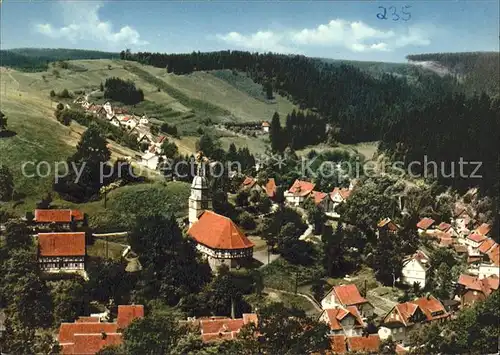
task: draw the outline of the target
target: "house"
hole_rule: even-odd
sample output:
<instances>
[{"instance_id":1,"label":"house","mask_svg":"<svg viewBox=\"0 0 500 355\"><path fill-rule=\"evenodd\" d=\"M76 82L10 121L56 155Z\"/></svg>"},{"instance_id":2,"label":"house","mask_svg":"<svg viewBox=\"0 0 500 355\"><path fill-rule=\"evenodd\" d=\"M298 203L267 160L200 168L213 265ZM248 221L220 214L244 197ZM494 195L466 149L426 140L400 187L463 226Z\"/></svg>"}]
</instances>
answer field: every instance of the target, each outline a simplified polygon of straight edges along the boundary
<instances>
[{"instance_id":1,"label":"house","mask_svg":"<svg viewBox=\"0 0 500 355\"><path fill-rule=\"evenodd\" d=\"M89 111L90 108L93 104L87 101L85 101L81 104L82 108L83 108L88 111Z\"/></svg>"},{"instance_id":2,"label":"house","mask_svg":"<svg viewBox=\"0 0 500 355\"><path fill-rule=\"evenodd\" d=\"M265 133L269 133L270 129L270 123L266 121L263 121L261 125L262 131Z\"/></svg>"},{"instance_id":3,"label":"house","mask_svg":"<svg viewBox=\"0 0 500 355\"><path fill-rule=\"evenodd\" d=\"M457 285L457 294L460 298L461 303L462 307L471 306L477 302L486 299L491 293L499 288L499 277L495 275L484 278L463 274L459 278Z\"/></svg>"},{"instance_id":4,"label":"house","mask_svg":"<svg viewBox=\"0 0 500 355\"><path fill-rule=\"evenodd\" d=\"M374 308L368 300L361 296L355 284L349 284L343 285L335 286L330 290L322 300L321 303L323 310L331 308L342 307L355 306L360 314L364 318L372 316L374 312Z\"/></svg>"},{"instance_id":5,"label":"house","mask_svg":"<svg viewBox=\"0 0 500 355\"><path fill-rule=\"evenodd\" d=\"M395 305L382 320L382 325L385 327L390 329L393 340L399 343L403 343L407 342L409 333L414 329L419 327L422 324L432 322L449 320L450 315L446 310L443 304L433 296L429 295L429 296L419 298L413 301L406 302Z\"/></svg>"},{"instance_id":6,"label":"house","mask_svg":"<svg viewBox=\"0 0 500 355\"><path fill-rule=\"evenodd\" d=\"M468 227L471 222L473 222L473 215L467 211L467 209L462 204L458 203L455 206L453 215L452 222L460 236L469 234L470 231Z\"/></svg>"},{"instance_id":7,"label":"house","mask_svg":"<svg viewBox=\"0 0 500 355\"><path fill-rule=\"evenodd\" d=\"M476 233L472 232L474 233L469 234L466 239L466 245L470 246L469 247L469 250L478 250L479 246L488 238L483 235Z\"/></svg>"},{"instance_id":8,"label":"house","mask_svg":"<svg viewBox=\"0 0 500 355\"><path fill-rule=\"evenodd\" d=\"M432 231L429 228L433 225L435 221L433 219L426 217L424 218L422 218L417 224L417 230L419 234L420 235L424 233L428 233Z\"/></svg>"},{"instance_id":9,"label":"house","mask_svg":"<svg viewBox=\"0 0 500 355\"><path fill-rule=\"evenodd\" d=\"M95 354L105 347L115 345L119 345L123 343L122 332L133 320L144 317L144 307L141 305L118 305L118 320L115 322L101 322L99 318L95 317L81 317L72 323L61 323L58 335L58 342L62 349L61 354L90 354Z\"/></svg>"},{"instance_id":10,"label":"house","mask_svg":"<svg viewBox=\"0 0 500 355\"><path fill-rule=\"evenodd\" d=\"M73 102L76 104L80 104L80 105L86 102L87 101L84 95L80 95L82 96L78 96Z\"/></svg>"},{"instance_id":11,"label":"house","mask_svg":"<svg viewBox=\"0 0 500 355\"><path fill-rule=\"evenodd\" d=\"M210 267L215 270L222 265L226 265L231 268L239 268L241 264L247 262L252 259L254 245L238 227L227 217L218 214L209 210L205 210L198 216L198 220L193 223L188 231L188 235L196 241L196 247L208 260Z\"/></svg>"},{"instance_id":12,"label":"house","mask_svg":"<svg viewBox=\"0 0 500 355\"><path fill-rule=\"evenodd\" d=\"M459 234L455 227L452 226L452 224L444 222L442 222L437 226L437 230L440 232L449 234L452 237L458 237L459 235Z\"/></svg>"},{"instance_id":13,"label":"house","mask_svg":"<svg viewBox=\"0 0 500 355\"><path fill-rule=\"evenodd\" d=\"M329 336L330 346L330 351L326 354L342 354L347 353L351 354L355 353L366 354L378 354L381 341L379 336L376 334L369 334L371 335L355 336L333 335ZM397 347L395 352L399 354Z\"/></svg>"},{"instance_id":14,"label":"house","mask_svg":"<svg viewBox=\"0 0 500 355\"><path fill-rule=\"evenodd\" d=\"M314 190L315 184L310 182L299 180L297 178L289 190L285 191L284 196L287 203L293 206L300 206L306 199L311 193Z\"/></svg>"},{"instance_id":15,"label":"house","mask_svg":"<svg viewBox=\"0 0 500 355\"><path fill-rule=\"evenodd\" d=\"M110 123L115 126L118 127L120 127L121 123L119 119L115 116L111 116L113 117L109 120L109 124Z\"/></svg>"},{"instance_id":16,"label":"house","mask_svg":"<svg viewBox=\"0 0 500 355\"><path fill-rule=\"evenodd\" d=\"M156 170L158 166L159 160L159 156L154 153L148 152L143 155L142 155L141 159L140 164L149 168L149 169Z\"/></svg>"},{"instance_id":17,"label":"house","mask_svg":"<svg viewBox=\"0 0 500 355\"><path fill-rule=\"evenodd\" d=\"M149 124L149 120L146 115L143 115L139 120L139 124L142 125L147 125Z\"/></svg>"},{"instance_id":18,"label":"house","mask_svg":"<svg viewBox=\"0 0 500 355\"><path fill-rule=\"evenodd\" d=\"M208 343L217 341L230 340L235 339L239 333L242 327L248 324L253 324L257 325L258 321L257 313L243 313L241 318L211 317L196 319L191 319L186 322L182 322L185 324L192 324L200 329L202 341Z\"/></svg>"},{"instance_id":19,"label":"house","mask_svg":"<svg viewBox=\"0 0 500 355\"><path fill-rule=\"evenodd\" d=\"M356 307L354 306L349 306L344 308L339 307L326 309L320 314L319 320L329 325L330 329L329 335L342 335L351 336L362 335L365 325Z\"/></svg>"},{"instance_id":20,"label":"house","mask_svg":"<svg viewBox=\"0 0 500 355\"><path fill-rule=\"evenodd\" d=\"M38 233L38 263L42 271L51 273L68 272L81 272L85 270L86 249L85 240L85 232L65 232L61 233Z\"/></svg>"},{"instance_id":21,"label":"house","mask_svg":"<svg viewBox=\"0 0 500 355\"><path fill-rule=\"evenodd\" d=\"M151 135L146 133L142 133L144 134L139 134L137 140L139 144L143 143L147 143L148 145L149 146L152 142L153 144L153 139Z\"/></svg>"},{"instance_id":22,"label":"house","mask_svg":"<svg viewBox=\"0 0 500 355\"><path fill-rule=\"evenodd\" d=\"M269 178L265 185L260 185L255 178L247 176L244 180L241 186L241 189L249 191L257 191L260 193L265 192L268 198L273 199L276 197L277 187L274 178Z\"/></svg>"},{"instance_id":23,"label":"house","mask_svg":"<svg viewBox=\"0 0 500 355\"><path fill-rule=\"evenodd\" d=\"M331 210L331 206L332 204L328 194L326 193L321 192L317 191L312 191L310 196L313 200L315 205L317 206L323 211L327 212Z\"/></svg>"},{"instance_id":24,"label":"house","mask_svg":"<svg viewBox=\"0 0 500 355\"><path fill-rule=\"evenodd\" d=\"M105 110L107 117L108 115L113 117L114 113L113 109L109 101L107 102L103 105L104 112Z\"/></svg>"},{"instance_id":25,"label":"house","mask_svg":"<svg viewBox=\"0 0 500 355\"><path fill-rule=\"evenodd\" d=\"M333 191L330 193L331 205L328 215L331 217L335 218L339 218L340 216L336 211L337 206L346 201L350 195L351 191L351 189L347 188L343 188L335 187Z\"/></svg>"},{"instance_id":26,"label":"house","mask_svg":"<svg viewBox=\"0 0 500 355\"><path fill-rule=\"evenodd\" d=\"M395 223L389 218L388 217L383 219L377 224L377 237L381 237L379 236L383 233L391 234L389 235L395 236L399 230L399 226Z\"/></svg>"},{"instance_id":27,"label":"house","mask_svg":"<svg viewBox=\"0 0 500 355\"><path fill-rule=\"evenodd\" d=\"M33 221L38 229L64 230L68 230L74 227L81 226L85 221L85 217L83 213L78 210L66 209L35 209Z\"/></svg>"},{"instance_id":28,"label":"house","mask_svg":"<svg viewBox=\"0 0 500 355\"><path fill-rule=\"evenodd\" d=\"M428 279L429 275L429 258L423 251L419 250L415 254L410 257L405 259L403 263L401 281L409 285L413 285L414 283L418 283L420 288L424 288Z\"/></svg>"},{"instance_id":29,"label":"house","mask_svg":"<svg viewBox=\"0 0 500 355\"><path fill-rule=\"evenodd\" d=\"M127 116L120 119L120 125L125 128L129 130L131 130L135 128L138 124L137 120L135 118Z\"/></svg>"},{"instance_id":30,"label":"house","mask_svg":"<svg viewBox=\"0 0 500 355\"><path fill-rule=\"evenodd\" d=\"M498 244L497 244L488 251L487 256L487 260L479 264L478 274L480 278L483 278L495 275L495 276L500 277L500 248Z\"/></svg>"}]
</instances>

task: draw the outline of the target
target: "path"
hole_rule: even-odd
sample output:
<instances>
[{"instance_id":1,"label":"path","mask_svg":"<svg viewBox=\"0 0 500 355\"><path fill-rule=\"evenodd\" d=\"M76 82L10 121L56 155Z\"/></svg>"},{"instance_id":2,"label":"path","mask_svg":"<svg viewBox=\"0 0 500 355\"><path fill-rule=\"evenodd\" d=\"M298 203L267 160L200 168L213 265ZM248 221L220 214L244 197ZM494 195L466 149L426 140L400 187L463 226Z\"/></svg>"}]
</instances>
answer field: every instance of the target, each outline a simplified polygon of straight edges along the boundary
<instances>
[{"instance_id":1,"label":"path","mask_svg":"<svg viewBox=\"0 0 500 355\"><path fill-rule=\"evenodd\" d=\"M310 296L309 295L297 292L297 293L292 292L283 290L266 287L265 287L263 292L270 291L277 293L281 293L293 295L298 295L307 299L319 313L323 312L323 310L320 304Z\"/></svg>"},{"instance_id":2,"label":"path","mask_svg":"<svg viewBox=\"0 0 500 355\"><path fill-rule=\"evenodd\" d=\"M262 268L268 265L268 254L267 247L263 249L256 251L255 250L252 257L263 264L258 268ZM269 259L270 263L271 263L279 258L280 256L279 254L275 254L271 253L269 256Z\"/></svg>"}]
</instances>

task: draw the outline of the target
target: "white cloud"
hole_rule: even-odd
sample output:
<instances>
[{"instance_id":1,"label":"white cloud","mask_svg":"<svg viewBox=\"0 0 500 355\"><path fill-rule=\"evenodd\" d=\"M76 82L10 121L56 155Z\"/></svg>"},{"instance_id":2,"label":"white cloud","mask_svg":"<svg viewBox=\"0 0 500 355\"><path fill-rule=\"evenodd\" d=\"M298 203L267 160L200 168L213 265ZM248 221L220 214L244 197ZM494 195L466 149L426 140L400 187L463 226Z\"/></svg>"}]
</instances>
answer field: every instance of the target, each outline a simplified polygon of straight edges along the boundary
<instances>
[{"instance_id":1,"label":"white cloud","mask_svg":"<svg viewBox=\"0 0 500 355\"><path fill-rule=\"evenodd\" d=\"M295 53L300 52L306 47L330 47L345 48L353 52L363 52L374 51L385 52L408 46L425 46L431 43L426 33L422 29L414 27L403 30L383 30L372 27L360 21L351 22L340 19L335 19L325 24L321 24L314 28L306 28L298 30L278 31L259 31L253 34L242 34L234 31L224 35L218 34L217 38L227 44L247 49L288 53Z\"/></svg>"},{"instance_id":2,"label":"white cloud","mask_svg":"<svg viewBox=\"0 0 500 355\"><path fill-rule=\"evenodd\" d=\"M78 2L62 1L58 4L62 10L61 16L64 24L64 26L58 28L48 23L35 25L36 31L51 38L60 39L66 39L73 43L79 40L87 40L99 42L111 48L116 48L127 45L144 45L149 43L140 38L140 34L134 29L127 25L114 32L111 22L101 20L99 16L99 11L104 4L100 2Z\"/></svg>"}]
</instances>

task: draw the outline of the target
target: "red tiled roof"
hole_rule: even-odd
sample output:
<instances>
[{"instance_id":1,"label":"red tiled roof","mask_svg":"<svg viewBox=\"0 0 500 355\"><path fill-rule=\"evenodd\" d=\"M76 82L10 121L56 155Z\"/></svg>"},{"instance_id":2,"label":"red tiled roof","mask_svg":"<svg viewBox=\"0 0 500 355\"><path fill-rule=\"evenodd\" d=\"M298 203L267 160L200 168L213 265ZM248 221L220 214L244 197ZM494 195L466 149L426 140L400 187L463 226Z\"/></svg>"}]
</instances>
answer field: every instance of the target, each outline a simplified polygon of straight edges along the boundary
<instances>
[{"instance_id":1,"label":"red tiled roof","mask_svg":"<svg viewBox=\"0 0 500 355\"><path fill-rule=\"evenodd\" d=\"M72 214L71 210L67 209L36 209L34 215L34 221L40 223L68 223L72 221Z\"/></svg>"},{"instance_id":2,"label":"red tiled roof","mask_svg":"<svg viewBox=\"0 0 500 355\"><path fill-rule=\"evenodd\" d=\"M252 248L254 245L229 218L215 213L207 210L201 214L198 221L193 224L187 233L199 243L213 249L222 249L227 250Z\"/></svg>"},{"instance_id":3,"label":"red tiled roof","mask_svg":"<svg viewBox=\"0 0 500 355\"><path fill-rule=\"evenodd\" d=\"M425 297L418 298L417 300L412 301L412 303L417 304L426 316L428 321L431 321L439 319L448 317L450 315L446 311L442 303L433 296L429 296L429 298ZM440 314L433 314L437 312L440 312Z\"/></svg>"},{"instance_id":4,"label":"red tiled roof","mask_svg":"<svg viewBox=\"0 0 500 355\"><path fill-rule=\"evenodd\" d=\"M293 194L297 196L305 196L309 194L310 192L314 190L315 184L310 182L298 180L297 178L293 184L288 191Z\"/></svg>"},{"instance_id":5,"label":"red tiled roof","mask_svg":"<svg viewBox=\"0 0 500 355\"><path fill-rule=\"evenodd\" d=\"M325 193L317 191L312 191L312 196L316 205L320 204L327 195L327 193Z\"/></svg>"},{"instance_id":6,"label":"red tiled roof","mask_svg":"<svg viewBox=\"0 0 500 355\"><path fill-rule=\"evenodd\" d=\"M334 336L329 336L329 337L331 348L334 354L342 354L346 352L347 352L346 339L347 338L343 335L332 335Z\"/></svg>"},{"instance_id":7,"label":"red tiled roof","mask_svg":"<svg viewBox=\"0 0 500 355\"><path fill-rule=\"evenodd\" d=\"M445 222L441 222L438 226L437 229L443 232L447 232L451 227L451 224Z\"/></svg>"},{"instance_id":8,"label":"red tiled roof","mask_svg":"<svg viewBox=\"0 0 500 355\"><path fill-rule=\"evenodd\" d=\"M404 302L406 303L396 304L395 308L399 314L404 325L407 326L411 323L410 320L411 317L415 312L418 308L418 306L410 302Z\"/></svg>"},{"instance_id":9,"label":"red tiled roof","mask_svg":"<svg viewBox=\"0 0 500 355\"><path fill-rule=\"evenodd\" d=\"M455 251L458 253L467 253L468 251L467 247L464 245L459 244L455 244L454 247Z\"/></svg>"},{"instance_id":10,"label":"red tiled roof","mask_svg":"<svg viewBox=\"0 0 500 355\"><path fill-rule=\"evenodd\" d=\"M70 343L74 343L74 334L101 334L102 332L109 333L117 333L118 329L117 323L92 323L79 322L75 323L61 323L59 330L58 340L60 344Z\"/></svg>"},{"instance_id":11,"label":"red tiled roof","mask_svg":"<svg viewBox=\"0 0 500 355\"><path fill-rule=\"evenodd\" d=\"M498 244L492 248L487 254L491 262L496 266L500 267L500 248Z\"/></svg>"},{"instance_id":12,"label":"red tiled roof","mask_svg":"<svg viewBox=\"0 0 500 355\"><path fill-rule=\"evenodd\" d=\"M70 233L39 233L38 236L39 250L40 256L85 256L85 232L72 232Z\"/></svg>"},{"instance_id":13,"label":"red tiled roof","mask_svg":"<svg viewBox=\"0 0 500 355\"><path fill-rule=\"evenodd\" d=\"M257 324L258 320L257 315L252 313L253 314L243 314L241 318L237 319L223 318L200 319L198 323L200 327L202 339L205 342L229 339L234 339L244 325L251 323Z\"/></svg>"},{"instance_id":14,"label":"red tiled roof","mask_svg":"<svg viewBox=\"0 0 500 355\"><path fill-rule=\"evenodd\" d=\"M408 350L407 350L402 346L399 344L397 344L396 347L396 354L404 354L408 353Z\"/></svg>"},{"instance_id":15,"label":"red tiled roof","mask_svg":"<svg viewBox=\"0 0 500 355\"><path fill-rule=\"evenodd\" d=\"M343 285L333 287L333 291L338 299L340 303L346 306L367 303L368 301L360 295L360 294L355 284L349 284Z\"/></svg>"},{"instance_id":16,"label":"red tiled roof","mask_svg":"<svg viewBox=\"0 0 500 355\"><path fill-rule=\"evenodd\" d=\"M484 223L480 225L476 230L477 233L484 236L488 234L490 232L491 228L490 224Z\"/></svg>"},{"instance_id":17,"label":"red tiled roof","mask_svg":"<svg viewBox=\"0 0 500 355\"><path fill-rule=\"evenodd\" d=\"M144 305L119 305L118 310L117 323L119 328L122 329L126 328L133 320L144 317Z\"/></svg>"},{"instance_id":18,"label":"red tiled roof","mask_svg":"<svg viewBox=\"0 0 500 355\"><path fill-rule=\"evenodd\" d=\"M248 177L248 175L243 182L242 185L242 186L246 188L251 188L256 184L257 180L252 177Z\"/></svg>"},{"instance_id":19,"label":"red tiled roof","mask_svg":"<svg viewBox=\"0 0 500 355\"><path fill-rule=\"evenodd\" d=\"M486 296L490 295L493 291L499 289L499 279L495 274L487 278L480 279L474 276L467 275L465 274L461 274L457 283L463 286L468 290L472 290L482 292Z\"/></svg>"},{"instance_id":20,"label":"red tiled roof","mask_svg":"<svg viewBox=\"0 0 500 355\"><path fill-rule=\"evenodd\" d=\"M397 231L399 228L391 219L387 217L379 221L377 225L378 228L382 228L387 226L388 229L393 231Z\"/></svg>"},{"instance_id":21,"label":"red tiled roof","mask_svg":"<svg viewBox=\"0 0 500 355\"><path fill-rule=\"evenodd\" d=\"M107 333L103 334L75 334L74 337L73 354L84 355L91 355L95 354L100 351L103 347L114 345L118 345L122 343L122 335L118 333Z\"/></svg>"},{"instance_id":22,"label":"red tiled roof","mask_svg":"<svg viewBox=\"0 0 500 355\"><path fill-rule=\"evenodd\" d=\"M335 187L333 191L331 193L332 199L334 195L338 193L342 198L344 200L345 200L350 196L351 190L350 190L347 188L341 188Z\"/></svg>"},{"instance_id":23,"label":"red tiled roof","mask_svg":"<svg viewBox=\"0 0 500 355\"><path fill-rule=\"evenodd\" d=\"M468 237L467 235L467 239L469 239L475 242L479 243L485 240L487 238L483 235L474 233L471 233Z\"/></svg>"},{"instance_id":24,"label":"red tiled roof","mask_svg":"<svg viewBox=\"0 0 500 355\"><path fill-rule=\"evenodd\" d=\"M98 323L100 322L100 318L98 317L81 316L74 322L81 323Z\"/></svg>"},{"instance_id":25,"label":"red tiled roof","mask_svg":"<svg viewBox=\"0 0 500 355\"><path fill-rule=\"evenodd\" d=\"M71 210L71 215L75 221L83 221L84 219L84 213L78 210Z\"/></svg>"},{"instance_id":26,"label":"red tiled roof","mask_svg":"<svg viewBox=\"0 0 500 355\"><path fill-rule=\"evenodd\" d=\"M435 222L433 219L426 217L424 218L423 218L416 224L417 228L421 229L426 230Z\"/></svg>"},{"instance_id":27,"label":"red tiled roof","mask_svg":"<svg viewBox=\"0 0 500 355\"><path fill-rule=\"evenodd\" d=\"M480 256L468 256L467 261L468 264L471 264L480 262L482 259L482 257Z\"/></svg>"},{"instance_id":28,"label":"red tiled roof","mask_svg":"<svg viewBox=\"0 0 500 355\"><path fill-rule=\"evenodd\" d=\"M487 239L480 245L478 249L481 253L486 254L487 254L488 251L496 245L497 245L495 241L491 239Z\"/></svg>"},{"instance_id":29,"label":"red tiled roof","mask_svg":"<svg viewBox=\"0 0 500 355\"><path fill-rule=\"evenodd\" d=\"M452 237L451 236L449 237L441 236L439 245L444 247L448 247L452 245L453 245L454 241Z\"/></svg>"},{"instance_id":30,"label":"red tiled roof","mask_svg":"<svg viewBox=\"0 0 500 355\"><path fill-rule=\"evenodd\" d=\"M273 198L276 194L276 190L277 190L276 184L274 178L269 178L265 186L266 193L269 198Z\"/></svg>"},{"instance_id":31,"label":"red tiled roof","mask_svg":"<svg viewBox=\"0 0 500 355\"><path fill-rule=\"evenodd\" d=\"M266 121L263 121L262 123L262 127L270 127L270 123Z\"/></svg>"},{"instance_id":32,"label":"red tiled roof","mask_svg":"<svg viewBox=\"0 0 500 355\"><path fill-rule=\"evenodd\" d=\"M363 336L347 337L347 342L348 348L350 352L367 352L378 353L379 348L380 344L380 336L373 334L367 336Z\"/></svg>"}]
</instances>

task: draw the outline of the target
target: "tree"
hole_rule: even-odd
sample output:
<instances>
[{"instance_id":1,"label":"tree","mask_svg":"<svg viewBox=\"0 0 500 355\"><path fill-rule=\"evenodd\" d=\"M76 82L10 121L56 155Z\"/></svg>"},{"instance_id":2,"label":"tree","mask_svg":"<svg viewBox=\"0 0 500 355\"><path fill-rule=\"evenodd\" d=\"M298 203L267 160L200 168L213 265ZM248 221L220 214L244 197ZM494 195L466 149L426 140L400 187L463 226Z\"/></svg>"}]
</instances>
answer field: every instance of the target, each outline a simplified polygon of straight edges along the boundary
<instances>
[{"instance_id":1,"label":"tree","mask_svg":"<svg viewBox=\"0 0 500 355\"><path fill-rule=\"evenodd\" d=\"M217 159L220 154L220 142L214 139L211 135L207 134L203 134L200 138L196 143L196 150L198 151L202 151L205 156L215 159Z\"/></svg>"},{"instance_id":2,"label":"tree","mask_svg":"<svg viewBox=\"0 0 500 355\"><path fill-rule=\"evenodd\" d=\"M51 296L53 304L53 315L55 324L59 324L62 322L72 322L78 315L83 314L85 310L84 299L84 283L79 279L74 280L62 280L54 282L51 291Z\"/></svg>"},{"instance_id":3,"label":"tree","mask_svg":"<svg viewBox=\"0 0 500 355\"><path fill-rule=\"evenodd\" d=\"M247 230L251 230L255 228L256 226L255 220L254 219L252 215L248 212L245 211L241 213L239 217L239 223L243 228Z\"/></svg>"},{"instance_id":4,"label":"tree","mask_svg":"<svg viewBox=\"0 0 500 355\"><path fill-rule=\"evenodd\" d=\"M184 238L174 216L151 215L153 216L140 216L128 237L131 248L139 255L139 259L145 270L143 276L138 283L138 289L143 293L144 297L163 297L167 303L173 305L177 304L182 297L194 292L198 292L209 279L211 272L207 264L198 259L197 253L192 241Z\"/></svg>"},{"instance_id":5,"label":"tree","mask_svg":"<svg viewBox=\"0 0 500 355\"><path fill-rule=\"evenodd\" d=\"M386 340L382 341L379 346L378 353L382 355L395 355L397 354L396 349L397 343L393 340L391 336L389 336Z\"/></svg>"},{"instance_id":6,"label":"tree","mask_svg":"<svg viewBox=\"0 0 500 355\"><path fill-rule=\"evenodd\" d=\"M57 110L59 111L64 109L64 105L62 103L58 103L56 107Z\"/></svg>"},{"instance_id":7,"label":"tree","mask_svg":"<svg viewBox=\"0 0 500 355\"><path fill-rule=\"evenodd\" d=\"M104 86L102 82L100 84L100 91L103 92L104 92Z\"/></svg>"},{"instance_id":8,"label":"tree","mask_svg":"<svg viewBox=\"0 0 500 355\"><path fill-rule=\"evenodd\" d=\"M113 300L115 304L125 304L128 300L129 295L133 287L133 284L131 274L125 271L127 265L127 261L118 261L107 259L97 258L88 264L87 271L90 280L85 284L86 290L91 299L102 302L106 302Z\"/></svg>"},{"instance_id":9,"label":"tree","mask_svg":"<svg viewBox=\"0 0 500 355\"><path fill-rule=\"evenodd\" d=\"M50 95L51 98L53 98L57 95L56 94L54 90L51 90L49 95Z\"/></svg>"},{"instance_id":10,"label":"tree","mask_svg":"<svg viewBox=\"0 0 500 355\"><path fill-rule=\"evenodd\" d=\"M68 90L66 88L64 89L60 92L58 96L61 98L70 98L71 96Z\"/></svg>"},{"instance_id":11,"label":"tree","mask_svg":"<svg viewBox=\"0 0 500 355\"><path fill-rule=\"evenodd\" d=\"M392 285L394 288L396 280L401 276L404 254L403 256L401 245L399 240L388 233L380 233L373 255L373 267L376 273L377 279L386 285Z\"/></svg>"},{"instance_id":12,"label":"tree","mask_svg":"<svg viewBox=\"0 0 500 355\"><path fill-rule=\"evenodd\" d=\"M178 153L178 147L174 144L176 143L171 142L167 139L165 138L161 146L162 153L168 158L174 158Z\"/></svg>"},{"instance_id":13,"label":"tree","mask_svg":"<svg viewBox=\"0 0 500 355\"><path fill-rule=\"evenodd\" d=\"M4 113L3 114L0 110L0 132L7 129L7 120L8 120Z\"/></svg>"},{"instance_id":14,"label":"tree","mask_svg":"<svg viewBox=\"0 0 500 355\"><path fill-rule=\"evenodd\" d=\"M172 351L176 346L185 332L176 320L169 317L155 315L151 315L134 321L125 329L123 334L124 342L123 346L127 354L170 354L175 355Z\"/></svg>"},{"instance_id":15,"label":"tree","mask_svg":"<svg viewBox=\"0 0 500 355\"><path fill-rule=\"evenodd\" d=\"M270 126L270 133L269 131L270 137L271 147L272 151L276 152L280 152L283 151L284 147L283 140L283 134L281 126L280 119L278 112L275 112L272 118Z\"/></svg>"},{"instance_id":16,"label":"tree","mask_svg":"<svg viewBox=\"0 0 500 355\"><path fill-rule=\"evenodd\" d=\"M437 297L441 299L450 299L454 288L453 285L453 278L454 280L451 270L451 268L444 262L439 265L435 274L434 281L435 285L434 292Z\"/></svg>"},{"instance_id":17,"label":"tree","mask_svg":"<svg viewBox=\"0 0 500 355\"><path fill-rule=\"evenodd\" d=\"M244 190L241 190L241 191L237 193L236 200L235 199L236 206L241 207L243 207L248 206L249 200L248 202L249 196L249 195L248 191Z\"/></svg>"},{"instance_id":18,"label":"tree","mask_svg":"<svg viewBox=\"0 0 500 355\"><path fill-rule=\"evenodd\" d=\"M272 100L274 98L273 95L273 91L272 84L270 80L268 80L265 85L266 95L266 97L268 100Z\"/></svg>"},{"instance_id":19,"label":"tree","mask_svg":"<svg viewBox=\"0 0 500 355\"><path fill-rule=\"evenodd\" d=\"M0 201L6 201L10 200L13 196L14 188L14 180L12 175L10 171L6 165L0 164Z\"/></svg>"},{"instance_id":20,"label":"tree","mask_svg":"<svg viewBox=\"0 0 500 355\"><path fill-rule=\"evenodd\" d=\"M34 245L32 236L31 238L32 231L30 230L25 222L13 220L6 224L5 237L5 247L8 251L16 249L29 249Z\"/></svg>"},{"instance_id":21,"label":"tree","mask_svg":"<svg viewBox=\"0 0 500 355\"><path fill-rule=\"evenodd\" d=\"M326 324L305 316L304 312L296 309L288 309L281 303L274 303L270 305L265 306L258 311L258 323L257 330L264 340L260 344L262 353L277 354L301 354L320 353L330 348L330 343L327 336L328 328Z\"/></svg>"}]
</instances>

